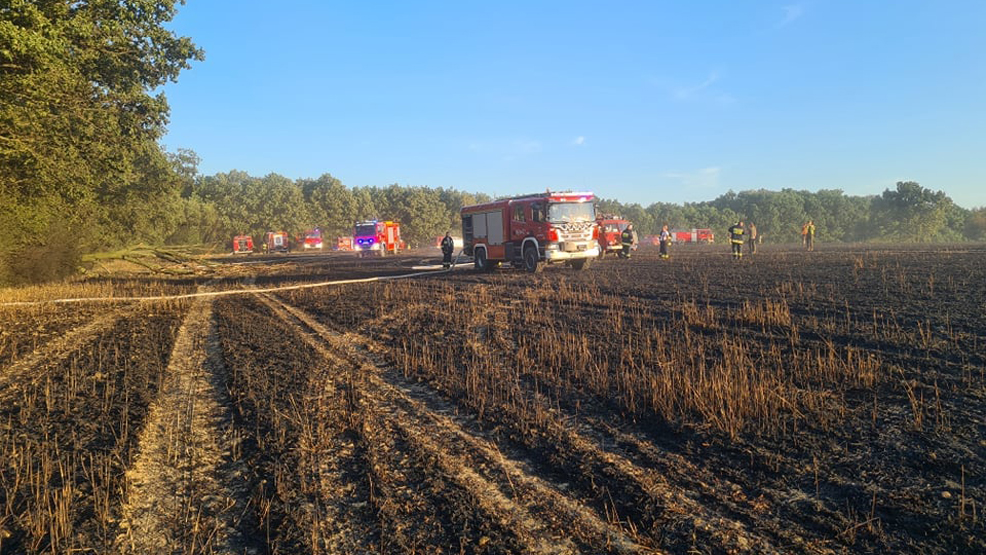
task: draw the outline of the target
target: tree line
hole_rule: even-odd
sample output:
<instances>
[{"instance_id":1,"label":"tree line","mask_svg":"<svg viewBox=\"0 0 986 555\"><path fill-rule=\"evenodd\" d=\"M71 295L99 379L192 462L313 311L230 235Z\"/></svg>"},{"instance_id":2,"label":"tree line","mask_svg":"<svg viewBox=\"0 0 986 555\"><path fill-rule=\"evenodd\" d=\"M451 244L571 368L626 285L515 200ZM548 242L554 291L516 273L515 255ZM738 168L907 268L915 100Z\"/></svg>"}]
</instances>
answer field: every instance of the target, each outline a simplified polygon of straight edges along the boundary
<instances>
[{"instance_id":1,"label":"tree line","mask_svg":"<svg viewBox=\"0 0 986 555\"><path fill-rule=\"evenodd\" d=\"M192 177L186 173L182 197L184 209L183 219L167 231L166 243L193 244L226 244L234 235L247 234L258 237L269 231L283 230L295 235L318 226L326 238L351 236L355 221L374 219L399 221L402 226L402 239L414 246L430 244L436 237L459 227L459 209L463 206L490 200L489 195L468 193L457 190L393 184L385 187L347 187L338 179L327 173L316 179L291 179L273 173L259 178L235 170L227 173ZM195 160L194 152L182 151L181 158L187 163Z\"/></svg>"},{"instance_id":2,"label":"tree line","mask_svg":"<svg viewBox=\"0 0 986 555\"><path fill-rule=\"evenodd\" d=\"M266 230L285 230L294 234L318 225L329 238L348 235L355 220L374 218L400 220L404 239L414 244L428 244L436 236L459 228L458 211L462 206L491 199L487 194L421 186L348 187L327 173L318 178L292 179L275 174L257 177L238 171L201 176L198 157L192 150L167 151L160 143L170 114L165 96L155 91L205 56L187 37L179 37L162 26L173 18L181 0L11 0L0 3L0 230L0 285L59 279L76 271L82 254L132 245L204 244L225 249L234 234L262 235ZM986 239L986 210L958 208L943 192L930 190L914 182L901 182L877 196L850 196L837 189L813 192L792 189L730 192L710 201L679 204L658 202L645 207L609 199L598 200L599 210L630 218L642 234L655 234L665 222L673 228L708 227L724 238L724 230L738 219L755 222L768 242L797 242L803 221L814 220L820 241L950 241Z\"/></svg>"},{"instance_id":3,"label":"tree line","mask_svg":"<svg viewBox=\"0 0 986 555\"><path fill-rule=\"evenodd\" d=\"M282 229L294 234L318 226L328 238L351 236L354 221L366 219L391 219L402 223L402 236L413 245L427 245L447 230L460 229L459 210L466 205L492 200L489 195L449 189L394 184L384 187L348 187L328 173L316 179L291 180L276 174L256 178L239 171L200 177L191 169L198 160L189 150L174 158L184 160L183 217L167 234L166 243L227 243L236 234L262 235L266 230ZM712 228L723 242L726 229L738 220L756 223L759 232L770 243L799 243L802 226L809 219L815 223L819 241L842 242L951 242L986 239L986 209L969 210L956 205L943 192L929 190L914 182L900 182L878 196L850 196L839 190L806 191L793 189L728 192L711 201L679 204L658 202L645 207L609 199L597 199L597 212L623 216L634 222L640 235L657 234L665 223L672 228Z\"/></svg>"},{"instance_id":4,"label":"tree line","mask_svg":"<svg viewBox=\"0 0 986 555\"><path fill-rule=\"evenodd\" d=\"M645 234L656 234L665 223L674 228L712 228L724 240L723 231L738 220L755 223L766 241L778 243L798 242L803 224L811 219L816 226L819 240L835 242L951 242L986 239L986 209L980 208L969 210L956 205L944 192L927 189L914 181L899 182L878 196L851 196L838 189L825 189L814 192L787 188L780 191L750 190L737 193L731 191L711 201L679 204L657 202L644 208L638 204L625 205L615 201L601 201L598 206L608 212L623 215L634 221L638 230Z\"/></svg>"}]
</instances>

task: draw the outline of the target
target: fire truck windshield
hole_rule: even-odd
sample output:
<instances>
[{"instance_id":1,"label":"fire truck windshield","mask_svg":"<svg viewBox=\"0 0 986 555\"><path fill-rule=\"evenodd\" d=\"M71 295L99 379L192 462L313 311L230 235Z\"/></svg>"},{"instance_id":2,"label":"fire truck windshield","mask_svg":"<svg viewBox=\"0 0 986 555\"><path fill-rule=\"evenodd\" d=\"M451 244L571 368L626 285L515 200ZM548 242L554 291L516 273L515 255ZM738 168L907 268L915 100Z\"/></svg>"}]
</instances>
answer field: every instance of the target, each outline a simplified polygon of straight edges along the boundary
<instances>
[{"instance_id":1,"label":"fire truck windshield","mask_svg":"<svg viewBox=\"0 0 986 555\"><path fill-rule=\"evenodd\" d=\"M553 203L549 204L547 214L547 221L554 223L565 223L595 221L594 206L590 203L587 202L583 203Z\"/></svg>"},{"instance_id":2,"label":"fire truck windshield","mask_svg":"<svg viewBox=\"0 0 986 555\"><path fill-rule=\"evenodd\" d=\"M376 224L362 224L355 227L355 236L376 236Z\"/></svg>"}]
</instances>

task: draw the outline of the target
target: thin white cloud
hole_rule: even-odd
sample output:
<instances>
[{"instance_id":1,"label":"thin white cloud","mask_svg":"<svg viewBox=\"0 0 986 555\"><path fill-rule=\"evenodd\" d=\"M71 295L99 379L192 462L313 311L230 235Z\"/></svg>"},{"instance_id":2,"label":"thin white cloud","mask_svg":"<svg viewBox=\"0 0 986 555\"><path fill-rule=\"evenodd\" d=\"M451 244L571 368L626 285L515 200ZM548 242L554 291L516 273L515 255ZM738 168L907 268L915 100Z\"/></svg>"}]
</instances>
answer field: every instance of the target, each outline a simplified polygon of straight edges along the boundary
<instances>
[{"instance_id":1,"label":"thin white cloud","mask_svg":"<svg viewBox=\"0 0 986 555\"><path fill-rule=\"evenodd\" d=\"M680 100L685 100L694 97L699 92L709 87L718 81L719 79L718 73L712 72L705 81L697 85L689 87L679 87L673 90L674 97Z\"/></svg>"},{"instance_id":2,"label":"thin white cloud","mask_svg":"<svg viewBox=\"0 0 986 555\"><path fill-rule=\"evenodd\" d=\"M585 137L583 136L578 136L572 141L572 145L579 146L583 146L585 143Z\"/></svg>"},{"instance_id":3,"label":"thin white cloud","mask_svg":"<svg viewBox=\"0 0 986 555\"><path fill-rule=\"evenodd\" d=\"M786 26L803 16L805 12L805 4L792 4L790 5L786 5L782 7L784 13L783 17L777 25L778 28Z\"/></svg>"},{"instance_id":4,"label":"thin white cloud","mask_svg":"<svg viewBox=\"0 0 986 555\"><path fill-rule=\"evenodd\" d=\"M673 180L686 187L702 189L713 189L718 187L721 168L717 167L708 167L688 172L666 172L661 176L667 179Z\"/></svg>"}]
</instances>

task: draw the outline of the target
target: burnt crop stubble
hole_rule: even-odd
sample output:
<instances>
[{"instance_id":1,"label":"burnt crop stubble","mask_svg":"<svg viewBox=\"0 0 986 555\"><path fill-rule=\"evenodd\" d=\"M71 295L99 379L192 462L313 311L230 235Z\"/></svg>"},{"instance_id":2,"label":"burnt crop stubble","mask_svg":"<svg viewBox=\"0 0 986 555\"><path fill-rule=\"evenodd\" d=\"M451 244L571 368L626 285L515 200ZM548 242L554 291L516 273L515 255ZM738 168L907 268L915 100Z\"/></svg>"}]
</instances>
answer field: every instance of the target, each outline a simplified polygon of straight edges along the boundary
<instances>
[{"instance_id":1,"label":"burnt crop stubble","mask_svg":"<svg viewBox=\"0 0 986 555\"><path fill-rule=\"evenodd\" d=\"M714 253L683 253L668 264L645 251L634 260L605 262L584 273L550 271L535 277L509 271L289 294L289 299L329 323L371 339L378 351L411 378L423 381L502 434L505 448L524 449L543 464L543 475L565 475L587 504L641 538L674 551L688 544L739 548L753 541L780 551L826 546L849 550L919 550L925 552L978 552L982 549L984 357L983 250L831 250L812 253L769 251L738 263ZM673 486L663 494L637 470L664 465ZM696 489L703 492L697 505L686 504ZM631 467L613 463L621 455Z\"/></svg>"},{"instance_id":2,"label":"burnt crop stubble","mask_svg":"<svg viewBox=\"0 0 986 555\"><path fill-rule=\"evenodd\" d=\"M209 422L178 418L172 432L202 438L183 445L180 459L205 472L183 506L176 529L187 530L187 552L397 553L852 552L980 553L986 551L982 504L986 498L986 291L986 247L887 248L821 247L812 253L765 247L758 255L734 262L725 250L676 248L670 262L643 248L631 261L603 260L582 272L552 267L537 275L506 269L493 273L462 271L404 280L221 297L190 312L192 301L8 308L0 311L0 553L118 552L129 499L140 490L128 485L127 473L140 466L141 436L174 415L153 417L155 407L202 412ZM245 267L230 259L210 286L237 290L410 272L423 255L409 254L376 261L334 256L278 257ZM194 281L119 277L63 295L187 292Z\"/></svg>"},{"instance_id":3,"label":"burnt crop stubble","mask_svg":"<svg viewBox=\"0 0 986 555\"><path fill-rule=\"evenodd\" d=\"M28 374L13 382L4 383L0 395L0 526L7 537L0 539L3 553L65 553L75 550L110 551L120 517L120 503L126 488L125 472L132 463L139 431L166 368L170 349L187 306L182 303L166 303L127 311L120 316L107 319L104 326L78 337L72 346L58 345L50 357L39 351Z\"/></svg>"}]
</instances>

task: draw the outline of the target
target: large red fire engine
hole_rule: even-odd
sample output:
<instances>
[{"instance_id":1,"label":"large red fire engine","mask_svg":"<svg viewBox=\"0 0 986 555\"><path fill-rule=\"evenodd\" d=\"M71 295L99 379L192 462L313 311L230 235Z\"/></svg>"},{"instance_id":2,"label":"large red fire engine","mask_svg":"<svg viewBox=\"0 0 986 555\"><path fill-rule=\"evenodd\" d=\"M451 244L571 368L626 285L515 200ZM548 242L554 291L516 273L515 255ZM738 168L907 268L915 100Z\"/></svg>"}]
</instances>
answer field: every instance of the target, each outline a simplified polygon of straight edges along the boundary
<instances>
[{"instance_id":1,"label":"large red fire engine","mask_svg":"<svg viewBox=\"0 0 986 555\"><path fill-rule=\"evenodd\" d=\"M400 237L400 226L399 222L370 220L356 223L354 230L353 243L353 248L359 252L359 256L377 255L384 256L388 254L396 254L406 246Z\"/></svg>"},{"instance_id":2,"label":"large red fire engine","mask_svg":"<svg viewBox=\"0 0 986 555\"><path fill-rule=\"evenodd\" d=\"M249 254L253 252L253 241L251 236L247 235L238 235L233 238L233 254Z\"/></svg>"},{"instance_id":3,"label":"large red fire engine","mask_svg":"<svg viewBox=\"0 0 986 555\"><path fill-rule=\"evenodd\" d=\"M622 233L630 223L629 221L618 217L605 215L607 216L599 216L596 221L599 228L598 239L600 249L599 256L602 259L607 253L614 252L620 252L622 249Z\"/></svg>"},{"instance_id":4,"label":"large red fire engine","mask_svg":"<svg viewBox=\"0 0 986 555\"><path fill-rule=\"evenodd\" d=\"M598 234L593 203L593 194L589 192L547 192L504 199L482 204L464 207L461 210L465 254L473 256L475 268L482 271L490 270L503 262L508 262L517 267L523 267L530 272L539 272L546 263L566 262L577 269L587 268L591 259L599 254Z\"/></svg>"}]
</instances>

